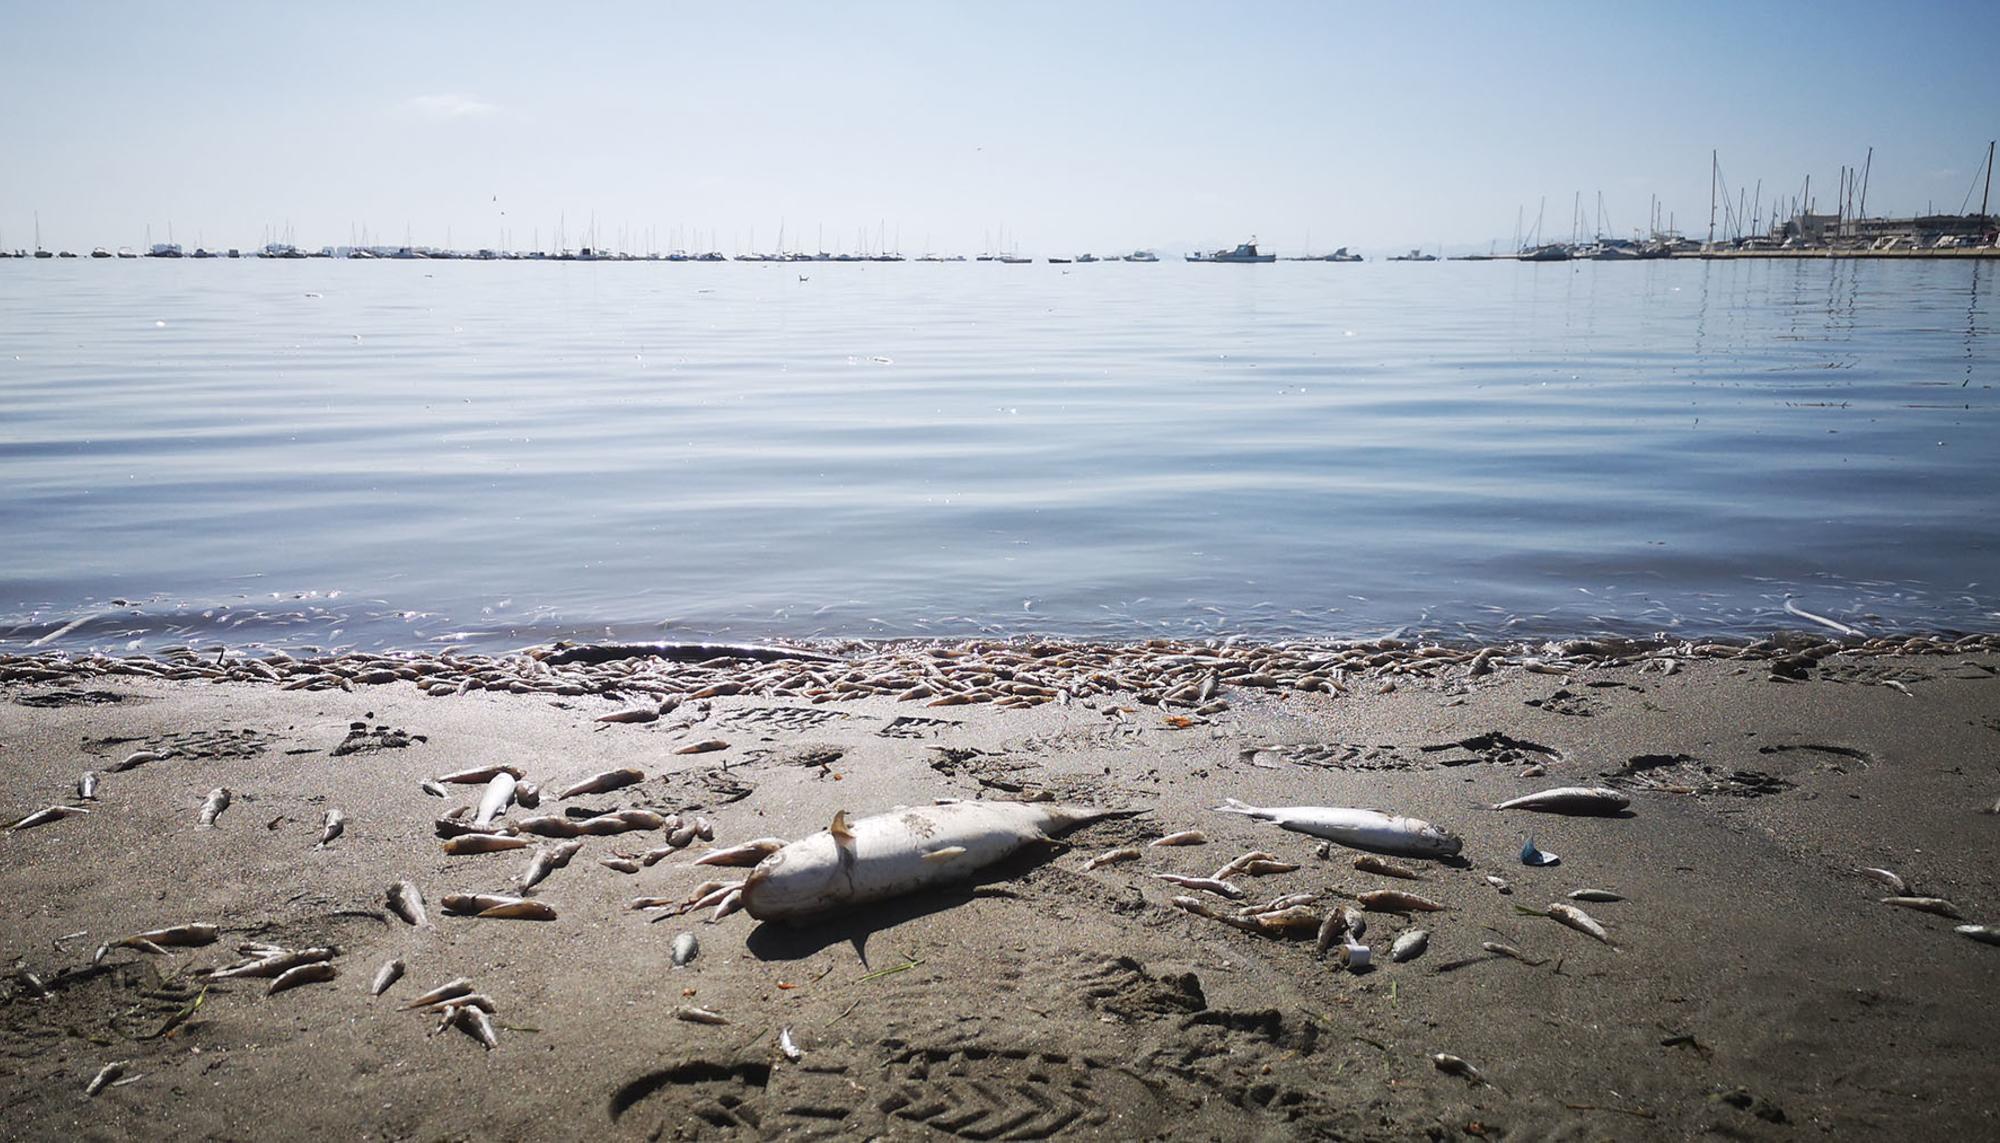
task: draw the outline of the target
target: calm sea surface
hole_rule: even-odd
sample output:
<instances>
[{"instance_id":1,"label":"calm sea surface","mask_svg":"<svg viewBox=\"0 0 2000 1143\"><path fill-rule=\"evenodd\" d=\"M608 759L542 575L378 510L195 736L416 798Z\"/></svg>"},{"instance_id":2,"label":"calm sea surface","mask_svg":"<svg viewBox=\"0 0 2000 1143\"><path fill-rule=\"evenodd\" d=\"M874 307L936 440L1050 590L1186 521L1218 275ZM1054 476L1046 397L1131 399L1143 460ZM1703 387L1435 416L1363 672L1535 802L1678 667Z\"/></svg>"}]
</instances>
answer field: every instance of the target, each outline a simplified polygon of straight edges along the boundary
<instances>
[{"instance_id":1,"label":"calm sea surface","mask_svg":"<svg viewBox=\"0 0 2000 1143\"><path fill-rule=\"evenodd\" d=\"M147 651L175 644L507 649L559 637L645 639L1044 633L1108 638L1415 634L1477 639L1605 633L1743 636L1803 625L1784 602L1873 631L2000 629L2000 266L1939 262L940 265L87 261L0 262L0 652L33 646Z\"/></svg>"}]
</instances>

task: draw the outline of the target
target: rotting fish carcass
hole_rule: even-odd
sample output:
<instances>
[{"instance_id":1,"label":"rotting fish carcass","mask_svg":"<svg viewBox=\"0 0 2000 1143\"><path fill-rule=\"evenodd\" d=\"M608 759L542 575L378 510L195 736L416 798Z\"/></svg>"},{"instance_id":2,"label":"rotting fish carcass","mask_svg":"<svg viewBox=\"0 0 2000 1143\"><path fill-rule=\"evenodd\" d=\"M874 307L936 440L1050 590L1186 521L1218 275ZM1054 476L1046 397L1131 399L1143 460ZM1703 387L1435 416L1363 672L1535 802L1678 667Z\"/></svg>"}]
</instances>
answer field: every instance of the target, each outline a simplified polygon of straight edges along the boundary
<instances>
[{"instance_id":1,"label":"rotting fish carcass","mask_svg":"<svg viewBox=\"0 0 2000 1143\"><path fill-rule=\"evenodd\" d=\"M643 771L633 768L622 768L596 774L571 784L553 794L558 801L585 794L609 792L642 782L645 777Z\"/></svg>"},{"instance_id":2,"label":"rotting fish carcass","mask_svg":"<svg viewBox=\"0 0 2000 1143\"><path fill-rule=\"evenodd\" d=\"M393 958L382 965L375 974L371 983L371 996L379 996L398 981L404 975L406 968L404 961L400 958Z\"/></svg>"},{"instance_id":3,"label":"rotting fish carcass","mask_svg":"<svg viewBox=\"0 0 2000 1143\"><path fill-rule=\"evenodd\" d=\"M583 843L579 840L568 840L551 847L537 848L522 879L523 890L532 888L553 872L567 866L576 853L582 849Z\"/></svg>"},{"instance_id":4,"label":"rotting fish carcass","mask_svg":"<svg viewBox=\"0 0 2000 1143\"><path fill-rule=\"evenodd\" d=\"M217 819L229 806L232 800L232 793L227 787L217 787L208 794L201 808L198 819L199 826L206 828L214 828Z\"/></svg>"},{"instance_id":5,"label":"rotting fish carcass","mask_svg":"<svg viewBox=\"0 0 2000 1143\"><path fill-rule=\"evenodd\" d=\"M395 914L412 926L423 927L429 924L421 892L411 881L403 880L390 885L387 890L386 898L388 906Z\"/></svg>"},{"instance_id":6,"label":"rotting fish carcass","mask_svg":"<svg viewBox=\"0 0 2000 1143\"><path fill-rule=\"evenodd\" d=\"M1380 912L1443 911L1447 906L1419 895L1398 890L1385 889L1359 893L1356 898L1367 910Z\"/></svg>"},{"instance_id":7,"label":"rotting fish carcass","mask_svg":"<svg viewBox=\"0 0 2000 1143\"><path fill-rule=\"evenodd\" d=\"M694 860L691 864L714 866L754 866L766 857L784 847L786 843L783 839L771 837L757 839L734 846L711 851Z\"/></svg>"},{"instance_id":8,"label":"rotting fish carcass","mask_svg":"<svg viewBox=\"0 0 2000 1143\"><path fill-rule=\"evenodd\" d=\"M489 825L511 805L518 779L511 773L502 772L495 775L489 782L473 821L475 828Z\"/></svg>"},{"instance_id":9,"label":"rotting fish carcass","mask_svg":"<svg viewBox=\"0 0 2000 1143\"><path fill-rule=\"evenodd\" d=\"M1458 836L1422 820L1372 810L1340 807L1297 806L1285 807L1254 807L1230 797L1218 810L1272 822L1289 831L1303 833L1354 848L1408 856L1437 857L1455 855L1463 848Z\"/></svg>"},{"instance_id":10,"label":"rotting fish carcass","mask_svg":"<svg viewBox=\"0 0 2000 1143\"><path fill-rule=\"evenodd\" d=\"M1495 804L1490 808L1497 810L1522 809L1549 813L1604 816L1618 814L1630 805L1629 797L1617 790L1604 787L1559 787L1525 795Z\"/></svg>"},{"instance_id":11,"label":"rotting fish carcass","mask_svg":"<svg viewBox=\"0 0 2000 1143\"><path fill-rule=\"evenodd\" d=\"M304 984L331 981L338 977L338 969L328 961L318 961L297 966L284 972L272 980L267 990L267 995L273 995Z\"/></svg>"},{"instance_id":12,"label":"rotting fish carcass","mask_svg":"<svg viewBox=\"0 0 2000 1143\"><path fill-rule=\"evenodd\" d=\"M322 832L315 845L315 849L325 849L344 832L345 816L339 808L330 808L324 816Z\"/></svg>"},{"instance_id":13,"label":"rotting fish carcass","mask_svg":"<svg viewBox=\"0 0 2000 1143\"><path fill-rule=\"evenodd\" d=\"M1142 855L1136 847L1127 846L1112 849L1084 861L1081 865L1081 870L1090 871L1112 864L1125 861L1138 860Z\"/></svg>"}]
</instances>

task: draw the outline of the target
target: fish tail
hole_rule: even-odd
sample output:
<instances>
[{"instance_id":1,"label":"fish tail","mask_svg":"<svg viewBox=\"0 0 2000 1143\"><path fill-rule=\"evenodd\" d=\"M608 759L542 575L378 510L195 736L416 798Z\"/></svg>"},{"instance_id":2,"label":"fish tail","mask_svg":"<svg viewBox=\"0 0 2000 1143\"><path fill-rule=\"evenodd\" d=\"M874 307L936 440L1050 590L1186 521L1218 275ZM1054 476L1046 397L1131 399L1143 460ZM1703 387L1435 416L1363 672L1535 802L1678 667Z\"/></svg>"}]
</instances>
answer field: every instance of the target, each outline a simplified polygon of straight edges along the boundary
<instances>
[{"instance_id":1,"label":"fish tail","mask_svg":"<svg viewBox=\"0 0 2000 1143\"><path fill-rule=\"evenodd\" d=\"M1260 812L1258 808L1231 797L1225 797L1225 804L1214 808L1214 812L1229 812L1255 816Z\"/></svg>"}]
</instances>

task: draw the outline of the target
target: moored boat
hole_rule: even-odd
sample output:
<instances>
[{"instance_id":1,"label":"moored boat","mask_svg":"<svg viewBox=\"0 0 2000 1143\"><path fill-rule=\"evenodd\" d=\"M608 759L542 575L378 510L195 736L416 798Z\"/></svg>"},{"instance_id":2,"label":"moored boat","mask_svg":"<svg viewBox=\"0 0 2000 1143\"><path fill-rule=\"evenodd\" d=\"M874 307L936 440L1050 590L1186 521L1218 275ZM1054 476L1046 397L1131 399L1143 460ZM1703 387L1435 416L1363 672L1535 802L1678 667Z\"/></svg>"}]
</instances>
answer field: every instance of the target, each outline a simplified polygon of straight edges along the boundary
<instances>
[{"instance_id":1,"label":"moored boat","mask_svg":"<svg viewBox=\"0 0 2000 1143\"><path fill-rule=\"evenodd\" d=\"M1250 264L1255 263L1274 263L1277 259L1275 254L1259 253L1254 235L1250 242L1240 244L1232 250L1218 250L1205 254L1198 252L1187 255L1186 260L1192 262L1208 262Z\"/></svg>"}]
</instances>

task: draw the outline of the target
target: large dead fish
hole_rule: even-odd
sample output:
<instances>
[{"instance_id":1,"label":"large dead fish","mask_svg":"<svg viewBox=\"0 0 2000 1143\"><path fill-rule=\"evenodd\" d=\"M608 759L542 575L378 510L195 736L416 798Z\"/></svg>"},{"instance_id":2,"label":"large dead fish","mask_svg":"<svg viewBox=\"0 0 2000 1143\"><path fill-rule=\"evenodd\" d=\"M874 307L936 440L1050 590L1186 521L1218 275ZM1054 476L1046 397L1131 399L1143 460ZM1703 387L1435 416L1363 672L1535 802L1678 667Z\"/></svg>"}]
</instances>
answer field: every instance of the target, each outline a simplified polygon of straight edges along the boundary
<instances>
[{"instance_id":1,"label":"large dead fish","mask_svg":"<svg viewBox=\"0 0 2000 1143\"><path fill-rule=\"evenodd\" d=\"M1338 807L1297 806L1259 808L1229 797L1217 811L1235 813L1278 824L1281 828L1323 838L1357 849L1419 857L1440 857L1458 854L1463 845L1459 836L1422 820L1365 809Z\"/></svg>"},{"instance_id":2,"label":"large dead fish","mask_svg":"<svg viewBox=\"0 0 2000 1143\"><path fill-rule=\"evenodd\" d=\"M492 823L513 801L517 780L511 773L501 772L491 778L473 821L474 827L483 827Z\"/></svg>"},{"instance_id":3,"label":"large dead fish","mask_svg":"<svg viewBox=\"0 0 2000 1143\"><path fill-rule=\"evenodd\" d=\"M558 801L579 795L612 791L643 781L645 774L637 769L625 768L604 772L578 781L556 792L554 796Z\"/></svg>"},{"instance_id":4,"label":"large dead fish","mask_svg":"<svg viewBox=\"0 0 2000 1143\"><path fill-rule=\"evenodd\" d=\"M1106 817L1132 816L1135 812L1050 803L962 802L943 805L903 808L850 821L844 811L836 814L830 828L791 843L760 862L751 873L741 893L744 908L758 920L808 917L846 906L885 899L929 887L960 881L1030 845L1049 843L1051 836Z\"/></svg>"},{"instance_id":5,"label":"large dead fish","mask_svg":"<svg viewBox=\"0 0 2000 1143\"><path fill-rule=\"evenodd\" d=\"M1619 813L1629 806L1630 800L1625 794L1613 789L1601 787L1559 787L1530 794L1494 804L1492 810L1523 809L1543 812L1578 815L1611 815Z\"/></svg>"}]
</instances>

